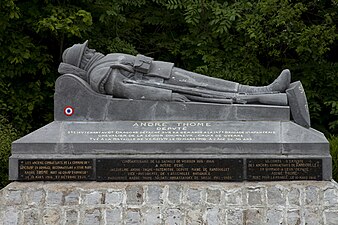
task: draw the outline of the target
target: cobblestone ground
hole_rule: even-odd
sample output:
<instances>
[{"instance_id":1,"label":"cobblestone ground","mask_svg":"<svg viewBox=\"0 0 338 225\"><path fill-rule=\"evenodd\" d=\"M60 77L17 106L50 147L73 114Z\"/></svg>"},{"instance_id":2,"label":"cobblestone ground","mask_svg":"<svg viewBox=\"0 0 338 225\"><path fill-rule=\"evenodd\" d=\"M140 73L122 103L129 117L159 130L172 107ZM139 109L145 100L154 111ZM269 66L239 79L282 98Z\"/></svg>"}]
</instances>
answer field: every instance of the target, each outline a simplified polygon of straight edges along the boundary
<instances>
[{"instance_id":1,"label":"cobblestone ground","mask_svg":"<svg viewBox=\"0 0 338 225\"><path fill-rule=\"evenodd\" d=\"M338 184L334 182L267 182L255 183L251 182L235 183L189 182L144 182L122 183L74 182L14 182L0 191L0 225L14 225L18 224L31 225L49 224L72 225L101 225L134 224L155 225L159 224L174 225L239 225L243 224L248 225L338 225Z\"/></svg>"}]
</instances>

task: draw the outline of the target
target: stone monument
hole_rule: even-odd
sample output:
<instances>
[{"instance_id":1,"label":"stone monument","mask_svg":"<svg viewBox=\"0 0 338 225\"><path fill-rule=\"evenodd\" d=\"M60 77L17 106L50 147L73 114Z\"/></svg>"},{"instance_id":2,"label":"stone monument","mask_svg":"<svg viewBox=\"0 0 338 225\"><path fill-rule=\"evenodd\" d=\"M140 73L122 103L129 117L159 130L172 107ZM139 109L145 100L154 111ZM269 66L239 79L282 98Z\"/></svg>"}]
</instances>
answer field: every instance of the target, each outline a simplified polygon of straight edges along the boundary
<instances>
[{"instance_id":1,"label":"stone monument","mask_svg":"<svg viewBox=\"0 0 338 225\"><path fill-rule=\"evenodd\" d=\"M88 41L82 44L77 44L65 50L59 69L61 76L56 80L54 102L54 122L12 143L9 172L11 180L28 182L14 182L3 192L3 215L13 215L8 223L47 222L54 219L57 223L70 224L153 224L245 224L303 224L308 221L320 221L314 224L336 224L338 212L338 185L332 181L332 168L328 142L322 133L311 128L306 96L300 81L290 83L291 77L289 70L285 70L268 86L254 87L210 77L176 68L173 63L158 61L142 55L133 56L119 53L104 55L88 47ZM36 211L30 211L23 205L36 205Z\"/></svg>"}]
</instances>

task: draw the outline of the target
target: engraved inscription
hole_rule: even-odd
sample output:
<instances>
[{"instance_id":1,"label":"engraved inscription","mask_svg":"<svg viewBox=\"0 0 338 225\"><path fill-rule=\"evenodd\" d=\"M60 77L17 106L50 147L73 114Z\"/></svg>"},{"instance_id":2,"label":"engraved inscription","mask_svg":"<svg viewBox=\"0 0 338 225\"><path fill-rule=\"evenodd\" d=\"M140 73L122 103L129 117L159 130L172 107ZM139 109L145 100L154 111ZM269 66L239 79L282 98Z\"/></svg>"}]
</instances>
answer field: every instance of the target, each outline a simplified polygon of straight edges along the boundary
<instances>
[{"instance_id":1,"label":"engraved inscription","mask_svg":"<svg viewBox=\"0 0 338 225\"><path fill-rule=\"evenodd\" d=\"M97 129L93 126L89 128L81 129L81 124L77 125L76 130L71 126L66 130L64 135L67 140L74 140L86 142L101 143L135 142L211 142L215 143L220 142L222 143L227 142L251 142L260 141L271 142L276 141L279 137L279 130L277 126L265 126L262 123L262 129L251 127L239 127L227 122L132 122L124 121L119 123L117 122L109 126L101 126Z\"/></svg>"},{"instance_id":2,"label":"engraved inscription","mask_svg":"<svg viewBox=\"0 0 338 225\"><path fill-rule=\"evenodd\" d=\"M93 173L94 170L93 165L93 159L40 159L33 160L29 160L19 160L19 180L26 181L31 181L44 180L42 181L51 180L65 181L74 180L94 180Z\"/></svg>"},{"instance_id":3,"label":"engraved inscription","mask_svg":"<svg viewBox=\"0 0 338 225\"><path fill-rule=\"evenodd\" d=\"M97 180L100 181L243 181L243 159L160 159L128 159L124 158L122 159L97 159L96 166L97 164Z\"/></svg>"},{"instance_id":4,"label":"engraved inscription","mask_svg":"<svg viewBox=\"0 0 338 225\"><path fill-rule=\"evenodd\" d=\"M269 181L276 180L274 181L283 180L322 180L322 159L247 159L247 176L249 181Z\"/></svg>"}]
</instances>

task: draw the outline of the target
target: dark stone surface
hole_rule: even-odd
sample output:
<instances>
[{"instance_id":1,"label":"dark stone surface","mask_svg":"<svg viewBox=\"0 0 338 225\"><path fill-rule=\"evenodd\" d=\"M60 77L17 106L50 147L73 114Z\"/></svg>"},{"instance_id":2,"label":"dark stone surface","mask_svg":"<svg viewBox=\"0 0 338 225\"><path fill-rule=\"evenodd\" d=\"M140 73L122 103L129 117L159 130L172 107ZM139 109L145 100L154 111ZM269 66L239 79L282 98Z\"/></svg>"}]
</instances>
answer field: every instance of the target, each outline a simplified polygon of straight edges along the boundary
<instances>
[{"instance_id":1,"label":"dark stone surface","mask_svg":"<svg viewBox=\"0 0 338 225\"><path fill-rule=\"evenodd\" d=\"M323 180L323 164L322 159L318 159L314 158L310 159L303 158L294 159L290 158L286 159L276 159L247 159L247 181L267 181L290 180Z\"/></svg>"},{"instance_id":2,"label":"dark stone surface","mask_svg":"<svg viewBox=\"0 0 338 225\"><path fill-rule=\"evenodd\" d=\"M220 181L243 181L243 159L223 159L183 158L176 159L168 158L154 158L150 159L130 158L119 158L117 159L97 159L96 162L97 169L96 169L98 181Z\"/></svg>"},{"instance_id":3,"label":"dark stone surface","mask_svg":"<svg viewBox=\"0 0 338 225\"><path fill-rule=\"evenodd\" d=\"M323 134L315 130L305 128L292 122L262 121L147 121L139 122L131 121L87 122L56 121L14 142L12 146L12 155L10 159L10 179L17 180L19 176L18 172L19 160L32 159L115 159L127 157L148 159L163 158L174 158L179 159L184 158L205 159L209 158L232 159L243 159L245 167L243 173L246 180L246 160L268 158L286 159L290 158L303 160L312 159L322 159L322 178L330 181L332 168L329 150L329 144Z\"/></svg>"},{"instance_id":4,"label":"dark stone surface","mask_svg":"<svg viewBox=\"0 0 338 225\"><path fill-rule=\"evenodd\" d=\"M93 154L86 154L78 156L72 155L28 155L12 156L10 160L11 170L10 176L12 180L29 181L52 181L59 180L64 181L85 180L108 181L211 181L219 182L238 181L246 180L251 181L306 180L331 180L331 156L315 156L293 155L291 157L272 155L264 155L259 154L251 155L246 154L240 155L214 155L202 154L194 157L190 154L164 155L139 155L103 154L99 155ZM73 168L50 167L52 165L61 165ZM63 156L62 160L58 159Z\"/></svg>"},{"instance_id":5,"label":"dark stone surface","mask_svg":"<svg viewBox=\"0 0 338 225\"><path fill-rule=\"evenodd\" d=\"M113 121L120 120L124 121L128 120L139 121L155 120L178 121L183 121L187 120L198 121L206 120L213 121L222 121L226 120L231 121L258 121L262 120L273 121L290 121L290 110L288 106L257 105L237 104L218 104L190 102L175 102L157 101L133 100L114 98L112 96L99 94L93 91L86 82L73 75L62 75L56 82L56 87L54 99L54 119L57 121ZM69 106L72 107L74 111L72 115L68 116L64 113L64 109Z\"/></svg>"},{"instance_id":6,"label":"dark stone surface","mask_svg":"<svg viewBox=\"0 0 338 225\"><path fill-rule=\"evenodd\" d=\"M56 121L14 142L12 146L12 154L64 154L71 153L76 155L93 153L98 154L114 154L118 153L131 154L246 154L282 154L329 155L329 150L328 142L323 134L312 129L307 129L292 122L260 121L191 121L187 122L177 121L155 121L141 122L125 121L103 122L66 122Z\"/></svg>"},{"instance_id":7,"label":"dark stone surface","mask_svg":"<svg viewBox=\"0 0 338 225\"><path fill-rule=\"evenodd\" d=\"M290 84L290 88L286 90L286 94L287 94L292 116L295 122L300 125L306 127L310 127L311 125L309 111L308 107L307 98L303 87L300 81L296 81L296 82Z\"/></svg>"},{"instance_id":8,"label":"dark stone surface","mask_svg":"<svg viewBox=\"0 0 338 225\"><path fill-rule=\"evenodd\" d=\"M257 180L280 180L280 178L269 178L270 174L261 174L258 166L252 167L248 165L258 164L267 160L302 160L306 162L321 162L320 166L315 168L305 168L308 172L288 178L296 180L302 178L311 180L315 175L318 180L330 180L332 176L332 164L329 148L329 143L323 134L311 128L307 128L306 124L300 125L290 120L290 108L286 106L279 106L232 104L220 104L189 102L180 103L174 102L116 99L111 96L98 94L91 89L87 83L75 76L65 75L59 78L56 84L54 113L55 121L13 142L9 170L11 180L115 180L113 170L121 167L121 160L128 159L151 160L180 160L184 159L205 160L195 165L183 165L190 173L195 166L201 169L206 168L216 168L217 165L207 165L206 160L215 160L216 164L223 163L230 171L230 175L225 173L216 174L191 179L186 177L179 180L234 181L249 180L256 176ZM143 168L151 167L155 174L133 180L170 180L170 176L158 174L153 169L152 164L141 163L137 166L129 164L130 168L136 167ZM49 164L60 162L74 166L64 169L46 169ZM91 161L91 168L83 169L75 166L74 162L84 162ZM299 89L296 82L289 90ZM29 167L29 163L33 163L39 168ZM63 173L68 176L60 177ZM126 177L125 173L119 177Z\"/></svg>"},{"instance_id":9,"label":"dark stone surface","mask_svg":"<svg viewBox=\"0 0 338 225\"><path fill-rule=\"evenodd\" d=\"M22 160L18 160L18 180L21 181L69 181L94 180L94 159L24 159Z\"/></svg>"}]
</instances>

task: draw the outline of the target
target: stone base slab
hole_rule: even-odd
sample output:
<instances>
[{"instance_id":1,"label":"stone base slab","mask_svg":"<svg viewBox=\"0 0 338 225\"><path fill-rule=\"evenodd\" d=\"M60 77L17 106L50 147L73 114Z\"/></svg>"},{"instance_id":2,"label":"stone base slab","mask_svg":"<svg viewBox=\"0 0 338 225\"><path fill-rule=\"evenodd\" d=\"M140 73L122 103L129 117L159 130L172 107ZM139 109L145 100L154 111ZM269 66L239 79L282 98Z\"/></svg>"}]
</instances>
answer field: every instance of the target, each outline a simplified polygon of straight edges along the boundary
<instances>
[{"instance_id":1,"label":"stone base slab","mask_svg":"<svg viewBox=\"0 0 338 225\"><path fill-rule=\"evenodd\" d=\"M338 184L334 181L290 181L286 182L254 182L232 183L202 182L146 182L124 183L74 182L13 182L0 191L0 225L31 224L93 225L124 224L143 224L147 225L164 224L170 225L181 224L230 225L251 224L263 225L267 224L318 225L338 225Z\"/></svg>"}]
</instances>

